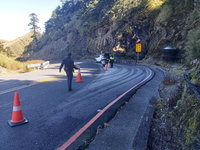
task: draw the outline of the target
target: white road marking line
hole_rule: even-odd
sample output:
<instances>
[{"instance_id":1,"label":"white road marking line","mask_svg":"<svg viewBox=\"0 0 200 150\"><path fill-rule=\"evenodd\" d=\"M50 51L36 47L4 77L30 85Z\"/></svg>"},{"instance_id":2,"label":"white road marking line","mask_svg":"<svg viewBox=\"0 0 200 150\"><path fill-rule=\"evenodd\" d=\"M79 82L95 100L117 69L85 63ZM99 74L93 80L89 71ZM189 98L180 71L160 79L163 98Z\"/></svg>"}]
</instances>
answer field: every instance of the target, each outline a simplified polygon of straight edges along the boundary
<instances>
[{"instance_id":1,"label":"white road marking line","mask_svg":"<svg viewBox=\"0 0 200 150\"><path fill-rule=\"evenodd\" d=\"M37 83L33 83L28 85L24 85L17 87L16 87L2 91L0 91L0 95L11 92L21 89L29 87L37 84L46 82L54 80L60 77L66 76L64 75L60 75L46 79L38 81L35 82Z\"/></svg>"},{"instance_id":2,"label":"white road marking line","mask_svg":"<svg viewBox=\"0 0 200 150\"><path fill-rule=\"evenodd\" d=\"M2 91L0 91L0 95L11 92L21 89L32 86L37 84L39 83L32 83L34 84L20 86L18 87L16 87Z\"/></svg>"}]
</instances>

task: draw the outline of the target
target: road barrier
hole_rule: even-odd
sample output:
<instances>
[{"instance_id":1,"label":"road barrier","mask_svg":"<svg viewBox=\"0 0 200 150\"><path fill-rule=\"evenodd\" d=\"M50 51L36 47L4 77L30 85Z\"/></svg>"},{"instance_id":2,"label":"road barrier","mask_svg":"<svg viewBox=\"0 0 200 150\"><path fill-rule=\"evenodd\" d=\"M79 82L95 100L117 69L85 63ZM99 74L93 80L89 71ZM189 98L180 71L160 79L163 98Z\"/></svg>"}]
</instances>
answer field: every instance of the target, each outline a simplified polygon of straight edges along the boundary
<instances>
[{"instance_id":1,"label":"road barrier","mask_svg":"<svg viewBox=\"0 0 200 150\"><path fill-rule=\"evenodd\" d=\"M111 68L110 63L108 63L108 68Z\"/></svg>"},{"instance_id":2,"label":"road barrier","mask_svg":"<svg viewBox=\"0 0 200 150\"><path fill-rule=\"evenodd\" d=\"M78 71L77 78L76 82L82 82L82 76L81 78L80 68Z\"/></svg>"},{"instance_id":3,"label":"road barrier","mask_svg":"<svg viewBox=\"0 0 200 150\"><path fill-rule=\"evenodd\" d=\"M107 71L107 65L105 65L105 71Z\"/></svg>"},{"instance_id":4,"label":"road barrier","mask_svg":"<svg viewBox=\"0 0 200 150\"><path fill-rule=\"evenodd\" d=\"M51 62L47 61L43 63L31 64L27 65L27 68L33 68L36 69L34 68L40 69L44 69L48 68L48 67L50 63Z\"/></svg>"},{"instance_id":5,"label":"road barrier","mask_svg":"<svg viewBox=\"0 0 200 150\"><path fill-rule=\"evenodd\" d=\"M40 63L36 64L31 64L27 65L27 68L35 68L39 69L41 65Z\"/></svg>"},{"instance_id":6,"label":"road barrier","mask_svg":"<svg viewBox=\"0 0 200 150\"><path fill-rule=\"evenodd\" d=\"M47 61L43 63L41 63L41 69L45 69L48 68L48 67L50 63L51 62Z\"/></svg>"}]
</instances>

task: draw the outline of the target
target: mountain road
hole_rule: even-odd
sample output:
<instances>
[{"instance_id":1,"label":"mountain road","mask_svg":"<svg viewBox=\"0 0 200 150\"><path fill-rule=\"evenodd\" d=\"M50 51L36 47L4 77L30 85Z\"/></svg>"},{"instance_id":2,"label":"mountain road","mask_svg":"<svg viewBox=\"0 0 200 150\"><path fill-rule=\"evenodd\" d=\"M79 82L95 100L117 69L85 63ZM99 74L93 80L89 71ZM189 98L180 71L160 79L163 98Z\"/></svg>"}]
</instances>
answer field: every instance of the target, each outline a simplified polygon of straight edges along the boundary
<instances>
[{"instance_id":1,"label":"mountain road","mask_svg":"<svg viewBox=\"0 0 200 150\"><path fill-rule=\"evenodd\" d=\"M131 91L135 90L145 83L153 77L153 71L147 67L136 65L128 65L114 64L114 68L109 68L106 72L101 64L88 62L74 62L81 67L81 74L83 82L76 82L76 77L77 73L75 71L72 86L72 91L68 91L67 84L67 79L64 70L59 74L59 64L57 63L50 65L48 69L40 70L21 74L0 76L0 150L40 150L63 149L67 148L76 149L89 137L95 132L92 127L97 128L99 121L101 125L103 121L108 121L112 117L114 112L118 109L119 105L114 105L127 95L134 94ZM15 91L19 93L19 97L24 117L29 120L29 123L14 127L10 127L7 122L12 119L12 110ZM87 132L87 136L82 136L83 132ZM86 130L90 128L90 132Z\"/></svg>"}]
</instances>

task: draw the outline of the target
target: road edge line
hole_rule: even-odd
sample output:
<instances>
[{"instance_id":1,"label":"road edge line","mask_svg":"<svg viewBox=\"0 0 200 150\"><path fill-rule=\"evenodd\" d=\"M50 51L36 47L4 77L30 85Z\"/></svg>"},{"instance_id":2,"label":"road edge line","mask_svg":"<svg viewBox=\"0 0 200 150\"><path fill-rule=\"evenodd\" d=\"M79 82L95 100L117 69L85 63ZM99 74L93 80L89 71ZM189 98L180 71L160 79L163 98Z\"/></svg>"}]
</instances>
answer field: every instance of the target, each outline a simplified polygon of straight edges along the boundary
<instances>
[{"instance_id":1,"label":"road edge line","mask_svg":"<svg viewBox=\"0 0 200 150\"><path fill-rule=\"evenodd\" d=\"M125 92L111 102L98 113L88 122L78 131L72 136L61 146L56 150L65 150L67 148L73 143L88 129L99 117L103 115L103 113L107 111L111 106L117 102L123 97L138 86L142 84L143 82L148 81L148 80L151 76L153 73L153 71L152 70L148 68L150 70L150 74L144 79Z\"/></svg>"}]
</instances>

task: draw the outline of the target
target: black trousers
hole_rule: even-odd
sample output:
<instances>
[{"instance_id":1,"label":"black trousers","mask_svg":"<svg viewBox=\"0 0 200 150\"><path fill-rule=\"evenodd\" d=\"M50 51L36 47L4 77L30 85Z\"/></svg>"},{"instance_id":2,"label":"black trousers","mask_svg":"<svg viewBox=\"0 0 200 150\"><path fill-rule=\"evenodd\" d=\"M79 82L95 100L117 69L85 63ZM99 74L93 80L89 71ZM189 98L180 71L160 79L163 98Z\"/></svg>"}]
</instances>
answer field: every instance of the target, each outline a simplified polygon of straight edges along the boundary
<instances>
[{"instance_id":1,"label":"black trousers","mask_svg":"<svg viewBox=\"0 0 200 150\"><path fill-rule=\"evenodd\" d=\"M113 68L113 66L114 60L110 60L111 68Z\"/></svg>"},{"instance_id":2,"label":"black trousers","mask_svg":"<svg viewBox=\"0 0 200 150\"><path fill-rule=\"evenodd\" d=\"M73 73L72 71L66 71L66 73L68 81L68 90L71 90L72 89L72 85Z\"/></svg>"}]
</instances>

